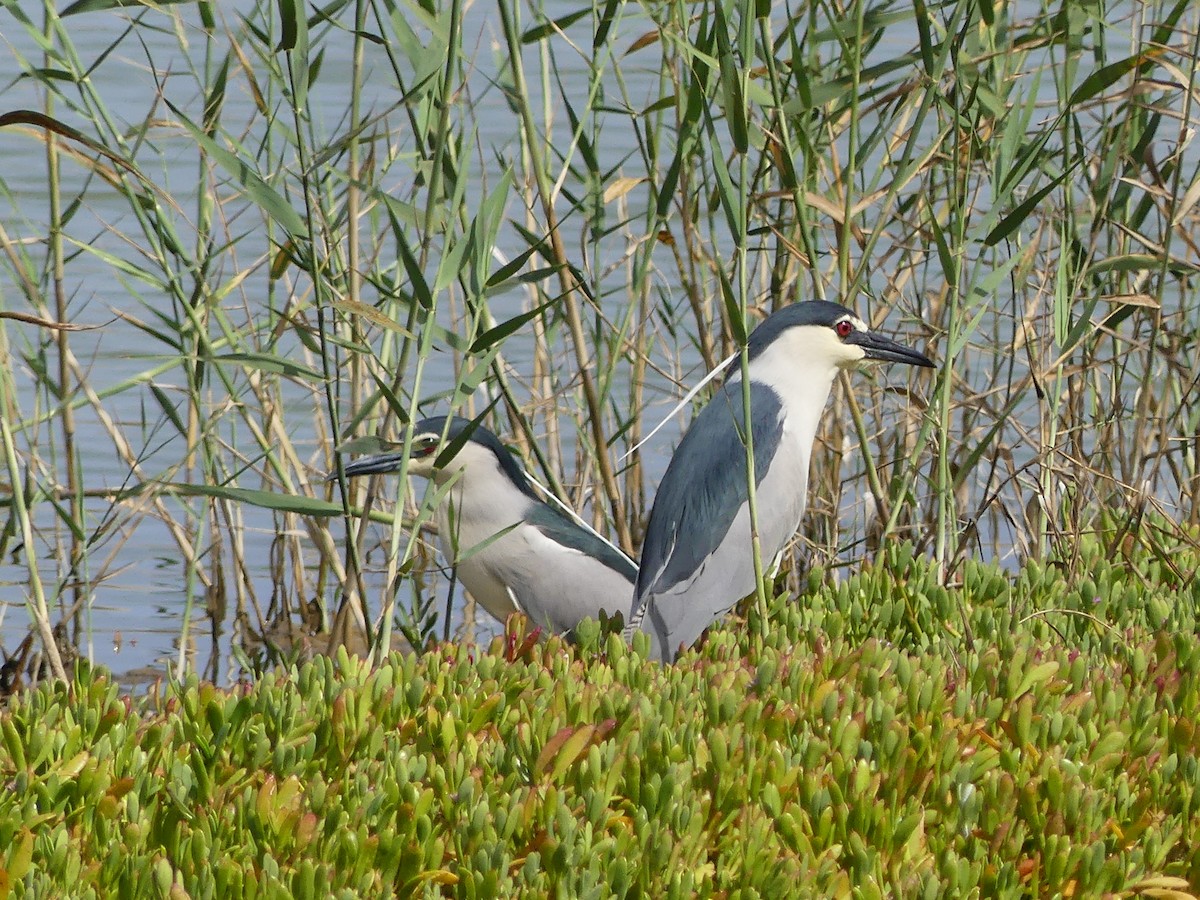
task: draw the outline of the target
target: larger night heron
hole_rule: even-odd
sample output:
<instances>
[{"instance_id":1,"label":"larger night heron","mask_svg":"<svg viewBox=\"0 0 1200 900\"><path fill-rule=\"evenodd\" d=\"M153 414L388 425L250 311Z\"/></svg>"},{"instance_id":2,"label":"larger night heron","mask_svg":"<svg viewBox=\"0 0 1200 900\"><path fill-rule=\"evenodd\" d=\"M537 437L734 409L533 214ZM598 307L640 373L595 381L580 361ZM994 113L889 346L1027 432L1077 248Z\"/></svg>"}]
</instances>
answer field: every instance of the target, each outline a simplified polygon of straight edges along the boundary
<instances>
[{"instance_id":1,"label":"larger night heron","mask_svg":"<svg viewBox=\"0 0 1200 900\"><path fill-rule=\"evenodd\" d=\"M756 588L748 500L743 387L736 361L733 374L693 421L673 455L657 493L648 522L628 629L648 633L652 658L672 662L680 648L690 646L709 625ZM792 304L767 317L753 332L748 340L751 421L758 533L763 563L769 565L798 529L805 508L810 457L820 418L837 372L866 359L929 367L934 364L924 355L874 333L852 311L832 302L811 301Z\"/></svg>"},{"instance_id":2,"label":"larger night heron","mask_svg":"<svg viewBox=\"0 0 1200 900\"><path fill-rule=\"evenodd\" d=\"M415 424L407 472L432 479L444 492L438 507L439 540L446 560L457 567L458 577L474 599L501 623L514 611L523 612L534 624L555 633L570 632L583 618L628 611L629 597L638 569L624 554L560 510L542 501L513 455L491 431L467 419L438 416ZM391 452L358 459L345 467L347 477L392 472L401 468L403 453Z\"/></svg>"}]
</instances>

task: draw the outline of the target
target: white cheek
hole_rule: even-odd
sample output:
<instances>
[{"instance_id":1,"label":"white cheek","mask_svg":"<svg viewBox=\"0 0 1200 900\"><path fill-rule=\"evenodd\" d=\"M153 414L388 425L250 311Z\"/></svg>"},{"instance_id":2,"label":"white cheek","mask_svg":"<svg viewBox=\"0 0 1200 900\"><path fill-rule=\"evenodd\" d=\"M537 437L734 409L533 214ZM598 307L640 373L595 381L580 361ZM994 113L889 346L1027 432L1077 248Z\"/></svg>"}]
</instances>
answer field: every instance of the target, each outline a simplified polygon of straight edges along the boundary
<instances>
[{"instance_id":1,"label":"white cheek","mask_svg":"<svg viewBox=\"0 0 1200 900\"><path fill-rule=\"evenodd\" d=\"M814 379L820 382L832 379L838 369L850 367L865 358L865 351L859 346L845 343L830 328L797 329L785 334L767 349L755 363L756 377L769 383L787 383L795 380L808 381Z\"/></svg>"},{"instance_id":2,"label":"white cheek","mask_svg":"<svg viewBox=\"0 0 1200 900\"><path fill-rule=\"evenodd\" d=\"M469 441L461 447L456 455L439 468L435 468L434 462L444 447L420 460L414 460L410 471L415 474L433 478L440 486L453 481L461 483L469 479L477 487L498 480L506 480L495 457L490 450L476 443Z\"/></svg>"},{"instance_id":3,"label":"white cheek","mask_svg":"<svg viewBox=\"0 0 1200 900\"><path fill-rule=\"evenodd\" d=\"M850 367L866 359L866 352L861 346L841 343L840 346L841 353L838 364L842 368Z\"/></svg>"},{"instance_id":4,"label":"white cheek","mask_svg":"<svg viewBox=\"0 0 1200 900\"><path fill-rule=\"evenodd\" d=\"M435 467L431 459L426 465L427 473L418 472L418 474L426 474L426 477L432 477L440 486L455 481L460 481L462 477L460 473L468 466L460 457L455 457L441 467Z\"/></svg>"},{"instance_id":5,"label":"white cheek","mask_svg":"<svg viewBox=\"0 0 1200 900\"><path fill-rule=\"evenodd\" d=\"M434 454L427 457L410 458L407 471L411 475L416 475L424 477L432 477L434 471L433 464Z\"/></svg>"}]
</instances>

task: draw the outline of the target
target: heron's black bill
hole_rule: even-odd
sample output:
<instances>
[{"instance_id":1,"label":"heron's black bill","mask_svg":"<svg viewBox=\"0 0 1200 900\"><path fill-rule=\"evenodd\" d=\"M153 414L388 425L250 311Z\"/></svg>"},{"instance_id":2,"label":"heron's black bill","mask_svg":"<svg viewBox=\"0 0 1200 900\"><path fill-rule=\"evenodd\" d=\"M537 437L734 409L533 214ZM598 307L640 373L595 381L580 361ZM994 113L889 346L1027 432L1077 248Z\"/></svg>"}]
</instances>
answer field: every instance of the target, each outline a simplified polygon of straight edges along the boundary
<instances>
[{"instance_id":1,"label":"heron's black bill","mask_svg":"<svg viewBox=\"0 0 1200 900\"><path fill-rule=\"evenodd\" d=\"M934 367L933 361L923 354L873 332L855 332L846 338L846 343L856 344L864 349L866 359L901 363L923 367Z\"/></svg>"},{"instance_id":2,"label":"heron's black bill","mask_svg":"<svg viewBox=\"0 0 1200 900\"><path fill-rule=\"evenodd\" d=\"M394 452L359 458L344 467L344 472L347 477L389 473L398 471L404 458L404 453Z\"/></svg>"}]
</instances>

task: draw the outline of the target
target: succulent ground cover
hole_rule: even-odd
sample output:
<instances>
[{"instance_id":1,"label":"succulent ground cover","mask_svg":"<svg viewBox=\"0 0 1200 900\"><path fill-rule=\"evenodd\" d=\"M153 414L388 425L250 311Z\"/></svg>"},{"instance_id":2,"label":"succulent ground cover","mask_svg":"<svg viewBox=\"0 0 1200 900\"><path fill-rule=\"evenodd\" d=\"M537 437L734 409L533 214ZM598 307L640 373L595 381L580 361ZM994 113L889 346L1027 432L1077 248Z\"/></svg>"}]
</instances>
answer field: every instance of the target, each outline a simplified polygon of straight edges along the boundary
<instances>
[{"instance_id":1,"label":"succulent ground cover","mask_svg":"<svg viewBox=\"0 0 1200 900\"><path fill-rule=\"evenodd\" d=\"M969 563L960 586L942 589L928 564L900 545L840 584L815 571L805 596L776 598L765 638L734 620L672 668L650 663L597 625L577 648L523 634L519 621L487 648L446 644L372 667L345 655L278 671L228 691L194 680L133 701L104 672L80 670L70 684L46 685L12 698L0 716L0 896L367 896L543 897L834 896L1191 896L1200 892L1200 728L1200 649L1195 638L1197 588L1186 575L1200 560L1167 546L1165 555L1093 539L1079 550L1088 577L1067 581L1056 565L1027 565L1014 580L995 568Z\"/></svg>"},{"instance_id":2,"label":"succulent ground cover","mask_svg":"<svg viewBox=\"0 0 1200 900\"><path fill-rule=\"evenodd\" d=\"M421 537L434 500L421 484L325 481L347 458L411 438L409 425L429 414L483 415L552 492L635 556L660 475L692 409L631 452L768 311L811 298L835 299L937 360L937 370L839 381L813 455L804 544L825 567L857 562L865 548L907 540L954 585L969 558L1064 559L1106 513L1163 512L1190 529L1200 524L1200 391L1194 390L1200 261L1200 7L1193 0L992 2L988 0L714 3L410 0L182 2L7 0L0 16L0 480L23 489L0 492L0 579L16 609L0 617L0 651L26 659L23 673L66 672L76 652L100 661L115 629L132 645L149 583L160 586L167 630L140 636L144 665L173 650L175 669L222 681L233 666L276 665L279 634L301 642L362 611L380 659L394 629L415 645L452 632L472 611L448 602L436 555Z\"/></svg>"}]
</instances>

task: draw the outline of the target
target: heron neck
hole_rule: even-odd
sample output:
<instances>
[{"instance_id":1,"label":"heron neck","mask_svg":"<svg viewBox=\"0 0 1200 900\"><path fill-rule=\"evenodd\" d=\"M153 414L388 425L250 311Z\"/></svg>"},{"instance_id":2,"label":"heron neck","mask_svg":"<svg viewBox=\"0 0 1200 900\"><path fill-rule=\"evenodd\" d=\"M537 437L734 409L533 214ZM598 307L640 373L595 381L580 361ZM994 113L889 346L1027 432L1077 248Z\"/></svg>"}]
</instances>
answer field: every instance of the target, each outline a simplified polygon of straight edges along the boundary
<instances>
[{"instance_id":1,"label":"heron neck","mask_svg":"<svg viewBox=\"0 0 1200 900\"><path fill-rule=\"evenodd\" d=\"M450 472L439 472L435 480L440 488L453 481L442 503L442 510L445 514L452 505L455 518L477 527L498 531L522 519L531 499L499 471L498 467L493 465L484 467L474 466L466 467L454 478Z\"/></svg>"},{"instance_id":2,"label":"heron neck","mask_svg":"<svg viewBox=\"0 0 1200 900\"><path fill-rule=\"evenodd\" d=\"M783 407L784 441L803 457L803 469L807 472L811 450L837 371L836 367L823 362L807 360L802 355L786 354L785 349L771 347L760 355L750 366L751 382L766 386L778 396Z\"/></svg>"},{"instance_id":3,"label":"heron neck","mask_svg":"<svg viewBox=\"0 0 1200 900\"><path fill-rule=\"evenodd\" d=\"M785 410L785 433L790 433L803 445L806 458L810 454L832 386L836 371L831 369L826 371L810 372L809 377L795 380L781 392Z\"/></svg>"}]
</instances>

